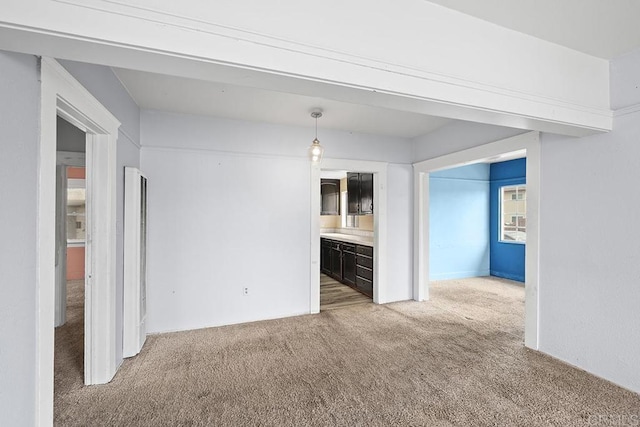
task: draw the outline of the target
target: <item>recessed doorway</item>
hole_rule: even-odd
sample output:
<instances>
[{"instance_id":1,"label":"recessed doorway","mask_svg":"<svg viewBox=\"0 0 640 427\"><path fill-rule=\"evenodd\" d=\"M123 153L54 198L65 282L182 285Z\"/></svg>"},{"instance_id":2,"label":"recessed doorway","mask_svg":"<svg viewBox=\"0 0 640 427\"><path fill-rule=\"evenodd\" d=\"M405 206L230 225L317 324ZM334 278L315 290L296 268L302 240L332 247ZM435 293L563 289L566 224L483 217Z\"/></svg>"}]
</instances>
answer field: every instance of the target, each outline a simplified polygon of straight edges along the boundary
<instances>
[{"instance_id":1,"label":"recessed doorway","mask_svg":"<svg viewBox=\"0 0 640 427\"><path fill-rule=\"evenodd\" d=\"M414 226L414 299L420 301L429 299L430 260L429 262L430 222L429 177L431 173L454 167L474 164L483 159L491 159L506 153L523 152L526 156L527 208L526 207L527 227L526 263L525 274L525 324L524 343L528 348L538 349L538 288L539 230L540 152L539 133L529 132L524 134L414 164L414 201L415 205Z\"/></svg>"},{"instance_id":2,"label":"recessed doorway","mask_svg":"<svg viewBox=\"0 0 640 427\"><path fill-rule=\"evenodd\" d=\"M320 194L321 198L320 221L320 311L329 310L373 302L373 281L374 223L375 214L374 205L373 173L357 172L341 170L321 170ZM366 204L366 209L361 208Z\"/></svg>"},{"instance_id":3,"label":"recessed doorway","mask_svg":"<svg viewBox=\"0 0 640 427\"><path fill-rule=\"evenodd\" d=\"M87 247L87 228L88 222L86 201L87 197L86 174L86 133L61 117L57 117L56 126L57 170L56 187L56 274L55 293L56 305L55 312L54 383L54 393L63 393L84 383L85 346L85 270Z\"/></svg>"},{"instance_id":4,"label":"recessed doorway","mask_svg":"<svg viewBox=\"0 0 640 427\"><path fill-rule=\"evenodd\" d=\"M321 165L312 163L311 167L310 182L311 206L310 213L311 235L310 286L310 313L318 313L320 309L321 232L320 213L322 208L321 189L321 177L322 171L347 171L370 174L372 190L375 195L375 214L373 218L373 250L369 255L371 262L371 282L373 302L378 304L387 302L387 221L387 164L382 162L364 161L324 158Z\"/></svg>"}]
</instances>

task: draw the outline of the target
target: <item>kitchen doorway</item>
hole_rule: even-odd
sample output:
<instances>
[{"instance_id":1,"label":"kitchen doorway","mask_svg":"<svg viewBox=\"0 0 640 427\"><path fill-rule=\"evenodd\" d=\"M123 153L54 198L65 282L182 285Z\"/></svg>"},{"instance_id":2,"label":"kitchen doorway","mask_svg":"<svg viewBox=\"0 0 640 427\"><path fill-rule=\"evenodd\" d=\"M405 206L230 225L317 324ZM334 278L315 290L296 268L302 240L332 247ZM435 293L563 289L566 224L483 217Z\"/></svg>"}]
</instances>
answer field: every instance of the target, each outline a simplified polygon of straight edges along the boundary
<instances>
[{"instance_id":1,"label":"kitchen doorway","mask_svg":"<svg viewBox=\"0 0 640 427\"><path fill-rule=\"evenodd\" d=\"M387 214L387 163L377 162L325 158L321 165L311 164L310 184L311 192L311 246L310 279L310 313L316 313L320 312L321 250L321 228L320 215L322 203L321 194L321 177L322 171L347 171L370 174L372 179L371 186L376 199L373 218L373 248L375 248L370 255L371 265L371 292L374 303L387 303Z\"/></svg>"},{"instance_id":2,"label":"kitchen doorway","mask_svg":"<svg viewBox=\"0 0 640 427\"><path fill-rule=\"evenodd\" d=\"M320 261L320 311L329 310L373 302L373 252L375 211L373 205L375 200L372 183L374 174L363 172L355 172L330 170L322 170L321 175L320 244L321 248ZM361 208L366 205L366 209Z\"/></svg>"}]
</instances>

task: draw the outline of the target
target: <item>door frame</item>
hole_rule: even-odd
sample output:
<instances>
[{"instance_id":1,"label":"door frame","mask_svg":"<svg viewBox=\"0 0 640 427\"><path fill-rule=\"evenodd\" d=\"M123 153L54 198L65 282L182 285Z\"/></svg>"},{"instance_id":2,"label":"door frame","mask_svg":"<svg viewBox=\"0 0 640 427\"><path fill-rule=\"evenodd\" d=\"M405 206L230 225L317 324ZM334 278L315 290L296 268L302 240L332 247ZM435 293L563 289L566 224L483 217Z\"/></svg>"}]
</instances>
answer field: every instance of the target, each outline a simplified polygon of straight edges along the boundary
<instances>
[{"instance_id":1,"label":"door frame","mask_svg":"<svg viewBox=\"0 0 640 427\"><path fill-rule=\"evenodd\" d=\"M374 198L374 253L373 302L379 304L389 303L388 292L387 263L387 211L388 163L383 162L342 159L328 159L323 160L321 164L311 163L310 170L310 179L311 209L310 213L311 233L310 291L310 314L320 313L320 213L321 209L320 178L321 170L342 170L358 172L373 173Z\"/></svg>"},{"instance_id":2,"label":"door frame","mask_svg":"<svg viewBox=\"0 0 640 427\"><path fill-rule=\"evenodd\" d=\"M526 150L527 219L527 239L525 251L525 346L538 350L539 342L538 326L539 320L539 232L540 180L540 143L539 132L528 132L523 134L420 162L414 164L414 272L413 299L417 301L429 300L429 173L444 169L472 164L507 153Z\"/></svg>"},{"instance_id":3,"label":"door frame","mask_svg":"<svg viewBox=\"0 0 640 427\"><path fill-rule=\"evenodd\" d=\"M87 241L92 249L86 264L85 291L85 384L106 383L112 379L117 369L116 340L116 303L116 149L119 121L102 105L54 59L42 57L40 61L41 79L41 105L38 177L38 208L37 231L38 247L36 289L36 394L35 411L36 425L51 425L53 421L55 290L55 223L56 123L58 115L87 133L86 169L87 173L87 220L93 219L92 224L87 224Z\"/></svg>"}]
</instances>

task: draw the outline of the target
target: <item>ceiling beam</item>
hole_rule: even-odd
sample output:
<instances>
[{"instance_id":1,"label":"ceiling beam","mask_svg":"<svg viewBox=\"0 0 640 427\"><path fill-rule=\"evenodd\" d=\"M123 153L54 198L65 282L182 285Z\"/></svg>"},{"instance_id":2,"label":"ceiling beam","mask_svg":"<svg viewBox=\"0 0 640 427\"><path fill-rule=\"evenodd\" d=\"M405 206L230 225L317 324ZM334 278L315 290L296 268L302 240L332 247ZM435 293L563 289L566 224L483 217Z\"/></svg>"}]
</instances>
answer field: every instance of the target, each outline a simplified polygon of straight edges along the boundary
<instances>
[{"instance_id":1,"label":"ceiling beam","mask_svg":"<svg viewBox=\"0 0 640 427\"><path fill-rule=\"evenodd\" d=\"M21 52L265 89L437 116L578 136L612 129L612 116L609 106L609 75L608 62L518 33L421 0L403 0L387 5L373 5L363 0L345 3L332 0L315 10L305 2L289 0L267 5L257 0L250 1L253 13L246 14L247 3L217 2L212 4L191 0L174 5L171 1L150 6L146 0L127 2L92 0L8 0L8 12L0 24L0 48Z\"/></svg>"}]
</instances>

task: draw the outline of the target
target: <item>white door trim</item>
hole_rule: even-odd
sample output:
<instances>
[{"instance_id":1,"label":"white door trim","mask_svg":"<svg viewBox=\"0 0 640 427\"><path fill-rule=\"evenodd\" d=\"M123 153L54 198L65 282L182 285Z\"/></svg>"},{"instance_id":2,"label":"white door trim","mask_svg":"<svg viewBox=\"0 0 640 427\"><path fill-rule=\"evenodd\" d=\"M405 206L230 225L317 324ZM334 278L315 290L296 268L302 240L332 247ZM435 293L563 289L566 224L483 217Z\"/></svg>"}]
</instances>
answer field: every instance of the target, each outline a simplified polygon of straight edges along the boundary
<instances>
[{"instance_id":1,"label":"white door trim","mask_svg":"<svg viewBox=\"0 0 640 427\"><path fill-rule=\"evenodd\" d=\"M527 216L527 231L525 285L525 346L537 350L539 343L538 329L539 261L539 216L540 194L540 141L538 132L529 132L517 136L420 162L414 164L414 274L413 299L418 301L429 300L429 172L476 163L480 160L511 152L526 150Z\"/></svg>"},{"instance_id":2,"label":"white door trim","mask_svg":"<svg viewBox=\"0 0 640 427\"><path fill-rule=\"evenodd\" d=\"M310 183L311 201L311 237L310 288L310 313L318 313L320 309L320 215L321 207L320 184L320 170L341 170L359 172L370 172L374 174L374 264L373 301L378 304L389 302L388 294L387 261L387 197L388 163L382 162L341 159L324 159L321 165L311 163Z\"/></svg>"},{"instance_id":3,"label":"white door trim","mask_svg":"<svg viewBox=\"0 0 640 427\"><path fill-rule=\"evenodd\" d=\"M87 133L87 144L92 154L87 153L87 172L91 168L91 178L94 191L91 206L97 218L92 227L92 258L86 269L92 271L93 280L86 285L91 294L84 307L91 327L89 331L90 354L85 354L85 367L89 361L89 377L85 376L85 382L93 384L108 382L116 372L115 294L116 178L116 144L120 122L61 66L53 59L41 58L41 121L38 172L38 215L37 230L38 240L36 322L36 391L35 413L36 425L49 426L53 423L54 324L55 316L55 186L56 164L56 123L58 114Z\"/></svg>"}]
</instances>

